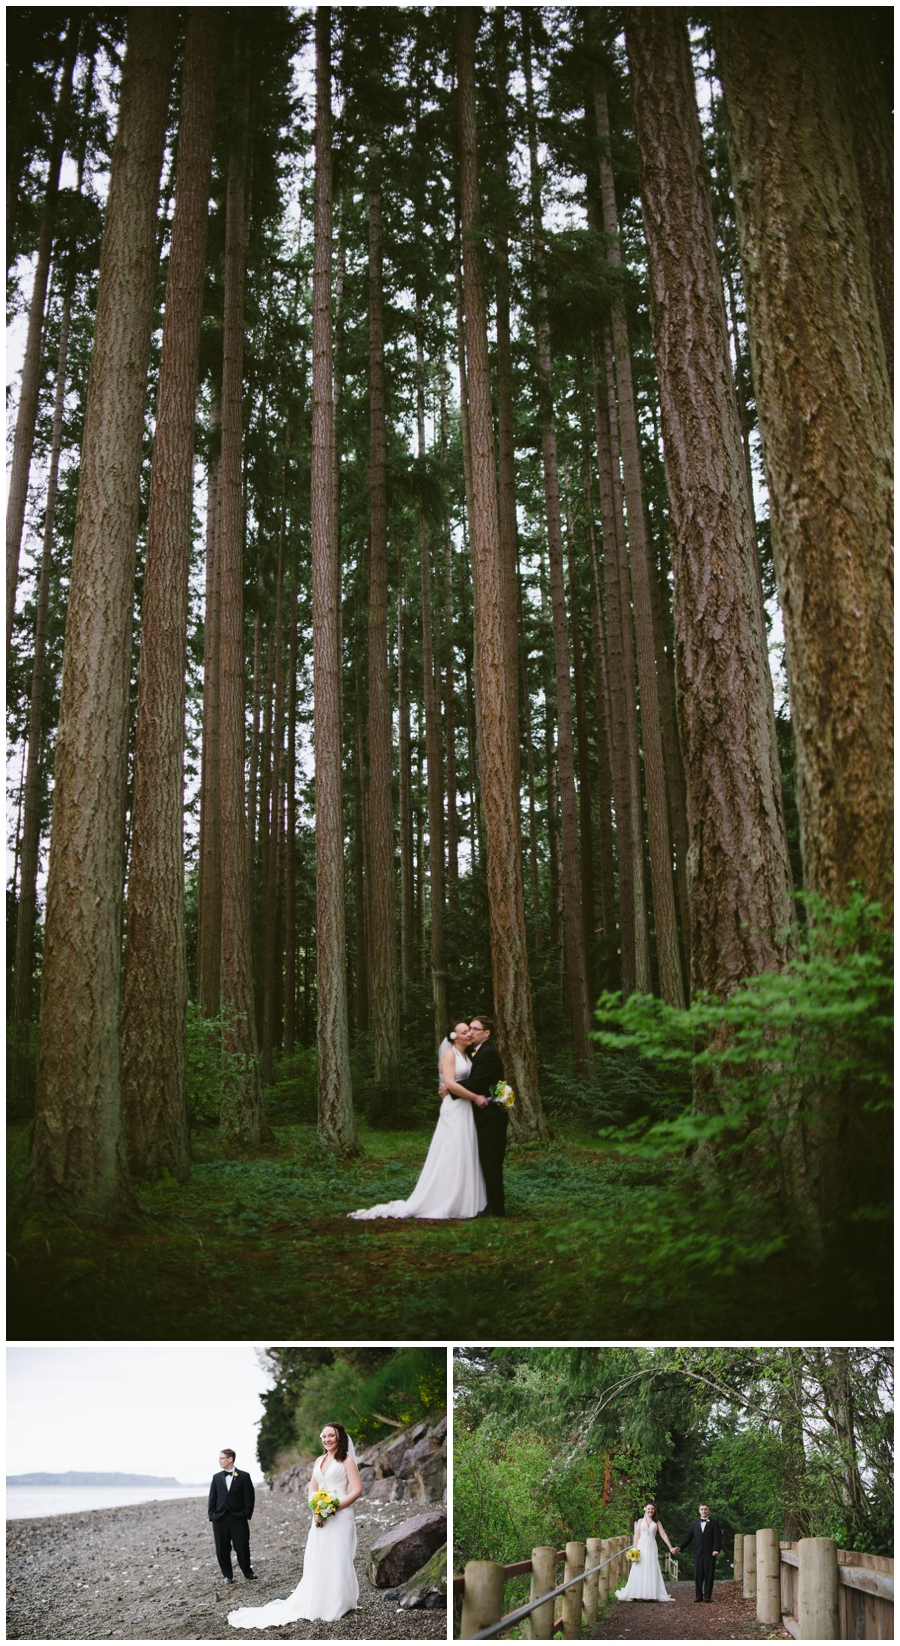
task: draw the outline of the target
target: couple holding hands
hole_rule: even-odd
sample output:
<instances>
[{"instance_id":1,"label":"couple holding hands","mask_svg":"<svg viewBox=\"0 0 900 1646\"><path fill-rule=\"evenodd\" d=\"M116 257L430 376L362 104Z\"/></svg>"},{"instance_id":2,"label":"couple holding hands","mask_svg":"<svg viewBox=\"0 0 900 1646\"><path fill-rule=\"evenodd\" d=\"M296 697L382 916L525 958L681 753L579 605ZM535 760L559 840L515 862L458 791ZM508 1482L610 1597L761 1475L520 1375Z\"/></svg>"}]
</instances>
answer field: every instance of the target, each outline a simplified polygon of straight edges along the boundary
<instances>
[{"instance_id":1,"label":"couple holding hands","mask_svg":"<svg viewBox=\"0 0 900 1646\"><path fill-rule=\"evenodd\" d=\"M715 1572L715 1561L721 1548L722 1538L720 1522L710 1517L708 1504L699 1504L699 1518L693 1521L686 1537L679 1545L673 1546L658 1517L655 1504L650 1502L645 1505L643 1517L635 1523L633 1545L639 1556L633 1561L625 1589L617 1592L617 1599L623 1601L647 1600L670 1601L675 1598L667 1593L659 1563L657 1538L660 1533L673 1556L693 1544L694 1563L695 1602L711 1602Z\"/></svg>"}]
</instances>

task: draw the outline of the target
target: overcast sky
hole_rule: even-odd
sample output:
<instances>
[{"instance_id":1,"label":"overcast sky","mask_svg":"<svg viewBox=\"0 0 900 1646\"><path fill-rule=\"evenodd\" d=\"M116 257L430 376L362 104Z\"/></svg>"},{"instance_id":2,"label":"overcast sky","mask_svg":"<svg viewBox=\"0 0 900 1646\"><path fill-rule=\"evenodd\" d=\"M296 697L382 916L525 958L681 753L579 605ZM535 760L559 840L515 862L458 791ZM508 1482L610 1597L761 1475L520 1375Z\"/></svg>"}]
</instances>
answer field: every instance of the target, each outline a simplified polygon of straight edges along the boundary
<instances>
[{"instance_id":1,"label":"overcast sky","mask_svg":"<svg viewBox=\"0 0 900 1646\"><path fill-rule=\"evenodd\" d=\"M7 1472L117 1471L172 1476L186 1484L205 1483L218 1467L218 1453L223 1446L234 1447L238 1462L257 1480L262 1479L256 1455L257 1425L263 1414L260 1395L272 1382L258 1362L258 1346L243 1342L113 1343L7 1348Z\"/></svg>"}]
</instances>

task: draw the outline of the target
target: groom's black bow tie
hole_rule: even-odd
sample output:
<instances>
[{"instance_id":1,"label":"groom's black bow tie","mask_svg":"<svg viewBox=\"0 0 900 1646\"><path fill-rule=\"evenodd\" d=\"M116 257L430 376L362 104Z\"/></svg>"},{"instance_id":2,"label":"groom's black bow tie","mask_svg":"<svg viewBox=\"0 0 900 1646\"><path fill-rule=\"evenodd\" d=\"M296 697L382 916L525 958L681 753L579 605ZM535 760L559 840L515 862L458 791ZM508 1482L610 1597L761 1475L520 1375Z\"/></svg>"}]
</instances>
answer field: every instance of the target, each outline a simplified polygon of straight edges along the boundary
<instances>
[{"instance_id":1,"label":"groom's black bow tie","mask_svg":"<svg viewBox=\"0 0 900 1646\"><path fill-rule=\"evenodd\" d=\"M231 1478L233 1475L234 1471L224 1471L225 1474L227 1478Z\"/></svg>"}]
</instances>

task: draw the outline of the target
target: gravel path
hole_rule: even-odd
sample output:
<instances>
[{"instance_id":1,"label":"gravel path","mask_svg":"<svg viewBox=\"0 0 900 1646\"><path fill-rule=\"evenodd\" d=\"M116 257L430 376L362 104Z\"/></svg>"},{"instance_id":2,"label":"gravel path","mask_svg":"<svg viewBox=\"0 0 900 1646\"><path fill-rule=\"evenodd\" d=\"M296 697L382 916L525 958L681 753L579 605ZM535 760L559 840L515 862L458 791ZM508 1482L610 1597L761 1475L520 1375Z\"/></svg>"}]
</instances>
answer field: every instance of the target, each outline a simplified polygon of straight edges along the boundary
<instances>
[{"instance_id":1,"label":"gravel path","mask_svg":"<svg viewBox=\"0 0 900 1646\"><path fill-rule=\"evenodd\" d=\"M754 1601L745 1598L733 1580L715 1584L710 1604L697 1604L694 1599L694 1582L666 1582L667 1592L674 1597L675 1605L649 1601L619 1602L601 1617L593 1639L638 1641L712 1639L790 1639L788 1632L782 1629L767 1629L756 1619Z\"/></svg>"},{"instance_id":2,"label":"gravel path","mask_svg":"<svg viewBox=\"0 0 900 1646\"><path fill-rule=\"evenodd\" d=\"M237 1568L234 1586L225 1586L218 1569L204 1498L166 1501L39 1519L9 1521L7 1528L7 1639L263 1640L330 1639L446 1639L446 1611L403 1611L372 1588L364 1572L370 1546L384 1532L427 1505L359 1503L356 1512L359 1540L356 1564L360 1582L360 1608L334 1623L299 1622L277 1629L235 1631L227 1625L227 1612L244 1604L261 1605L276 1596L286 1597L299 1582L310 1517L304 1500L260 1490L251 1527L251 1557L260 1581L247 1585Z\"/></svg>"}]
</instances>

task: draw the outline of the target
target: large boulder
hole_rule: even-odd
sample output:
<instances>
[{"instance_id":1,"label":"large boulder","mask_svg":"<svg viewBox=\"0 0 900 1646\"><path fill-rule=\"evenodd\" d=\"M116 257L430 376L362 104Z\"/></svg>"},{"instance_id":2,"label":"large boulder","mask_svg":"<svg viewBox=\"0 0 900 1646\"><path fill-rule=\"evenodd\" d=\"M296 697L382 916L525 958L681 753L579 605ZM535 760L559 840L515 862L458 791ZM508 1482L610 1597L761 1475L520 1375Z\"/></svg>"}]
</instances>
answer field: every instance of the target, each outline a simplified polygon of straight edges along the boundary
<instances>
[{"instance_id":1,"label":"large boulder","mask_svg":"<svg viewBox=\"0 0 900 1646\"><path fill-rule=\"evenodd\" d=\"M400 1609L447 1609L447 1547L445 1543L403 1586L398 1598Z\"/></svg>"},{"instance_id":2,"label":"large boulder","mask_svg":"<svg viewBox=\"0 0 900 1646\"><path fill-rule=\"evenodd\" d=\"M447 1480L446 1464L438 1454L427 1459L416 1466L412 1483L412 1497L435 1501L440 1501L445 1489Z\"/></svg>"},{"instance_id":3,"label":"large boulder","mask_svg":"<svg viewBox=\"0 0 900 1646\"><path fill-rule=\"evenodd\" d=\"M401 1499L408 1495L406 1483L393 1477L386 1477L375 1480L367 1490L365 1495L369 1501L393 1502Z\"/></svg>"},{"instance_id":4,"label":"large boulder","mask_svg":"<svg viewBox=\"0 0 900 1646\"><path fill-rule=\"evenodd\" d=\"M373 1544L367 1564L367 1574L372 1585L379 1590L390 1589L405 1582L419 1571L441 1545L447 1542L447 1513L443 1508L411 1517L388 1531Z\"/></svg>"}]
</instances>

